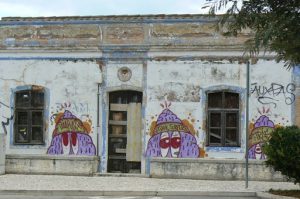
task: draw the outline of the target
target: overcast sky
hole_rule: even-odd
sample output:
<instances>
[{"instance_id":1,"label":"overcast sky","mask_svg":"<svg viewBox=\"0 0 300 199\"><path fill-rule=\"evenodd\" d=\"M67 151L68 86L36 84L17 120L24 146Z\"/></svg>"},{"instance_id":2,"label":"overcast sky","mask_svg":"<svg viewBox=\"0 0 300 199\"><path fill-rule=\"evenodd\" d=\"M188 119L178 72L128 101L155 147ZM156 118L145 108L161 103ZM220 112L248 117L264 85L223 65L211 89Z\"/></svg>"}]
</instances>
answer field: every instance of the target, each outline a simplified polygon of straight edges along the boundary
<instances>
[{"instance_id":1,"label":"overcast sky","mask_svg":"<svg viewBox=\"0 0 300 199\"><path fill-rule=\"evenodd\" d=\"M206 1L204 0L0 0L0 17L17 16L25 17L46 16L55 16L98 15L120 15L124 14L128 15L139 14L201 14L205 11L201 8Z\"/></svg>"}]
</instances>

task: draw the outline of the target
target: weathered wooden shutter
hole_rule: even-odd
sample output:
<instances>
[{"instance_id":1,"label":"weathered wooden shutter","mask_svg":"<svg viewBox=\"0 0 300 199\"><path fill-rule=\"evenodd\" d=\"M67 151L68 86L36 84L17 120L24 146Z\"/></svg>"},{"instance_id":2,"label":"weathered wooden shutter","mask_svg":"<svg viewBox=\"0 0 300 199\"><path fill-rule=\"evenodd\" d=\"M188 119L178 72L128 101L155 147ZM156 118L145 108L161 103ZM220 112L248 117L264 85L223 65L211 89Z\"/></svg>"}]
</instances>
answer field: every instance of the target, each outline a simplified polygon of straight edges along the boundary
<instances>
[{"instance_id":1,"label":"weathered wooden shutter","mask_svg":"<svg viewBox=\"0 0 300 199\"><path fill-rule=\"evenodd\" d=\"M128 105L127 116L127 139L126 156L126 160L129 161L141 161L142 145L142 126L141 107L141 103L131 103Z\"/></svg>"}]
</instances>

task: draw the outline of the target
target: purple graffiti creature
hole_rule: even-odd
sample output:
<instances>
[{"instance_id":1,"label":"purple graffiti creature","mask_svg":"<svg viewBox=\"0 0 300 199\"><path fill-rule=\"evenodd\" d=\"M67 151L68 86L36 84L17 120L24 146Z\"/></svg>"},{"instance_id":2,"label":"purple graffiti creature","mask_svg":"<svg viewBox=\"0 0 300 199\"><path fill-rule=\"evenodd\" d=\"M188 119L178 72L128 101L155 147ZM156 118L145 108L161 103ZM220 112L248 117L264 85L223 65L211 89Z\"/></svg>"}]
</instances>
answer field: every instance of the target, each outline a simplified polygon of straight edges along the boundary
<instances>
[{"instance_id":1,"label":"purple graffiti creature","mask_svg":"<svg viewBox=\"0 0 300 199\"><path fill-rule=\"evenodd\" d=\"M92 141L92 138L88 135L84 133L74 132L64 132L66 133L59 134L55 136L52 140L50 147L48 149L47 154L56 155L66 154L71 155L95 155L96 153L96 149Z\"/></svg>"},{"instance_id":2,"label":"purple graffiti creature","mask_svg":"<svg viewBox=\"0 0 300 199\"><path fill-rule=\"evenodd\" d=\"M149 157L166 157L191 158L195 158L199 157L199 148L195 137L189 133L182 132L178 132L174 131L176 132L165 132L157 134L151 138L150 138L146 152L146 156Z\"/></svg>"},{"instance_id":3,"label":"purple graffiti creature","mask_svg":"<svg viewBox=\"0 0 300 199\"><path fill-rule=\"evenodd\" d=\"M248 155L249 159L260 159L262 160L266 158L265 154L262 151L263 142L261 142L256 144L255 144L250 147ZM265 127L273 128L275 127L274 123L270 120L269 119L267 116L263 115L257 119L257 120L254 125L254 128Z\"/></svg>"},{"instance_id":4,"label":"purple graffiti creature","mask_svg":"<svg viewBox=\"0 0 300 199\"><path fill-rule=\"evenodd\" d=\"M68 129L68 131L62 132L57 133L57 131L58 125L64 121L74 119L79 120L71 112L67 111L65 111L63 115L59 120L56 125L56 127L53 133L53 138L47 152L47 154L56 155L60 155L64 154L71 155L96 155L96 149L91 137L86 133L88 132L80 132L75 130L80 129L85 129L81 121L79 122L80 128L79 129L76 125L72 127L71 123L66 122L66 124L70 124L67 129Z\"/></svg>"},{"instance_id":5,"label":"purple graffiti creature","mask_svg":"<svg viewBox=\"0 0 300 199\"><path fill-rule=\"evenodd\" d=\"M189 129L183 126L182 122L173 112L168 109L164 109L157 119L157 126L155 130L155 135L150 138L145 155L148 157L157 157L190 158L194 158L199 157L199 148L197 144L196 138L189 132L185 132L185 130L176 130L171 126L177 126L184 127L182 129ZM164 126L163 130L159 130L158 126Z\"/></svg>"},{"instance_id":6,"label":"purple graffiti creature","mask_svg":"<svg viewBox=\"0 0 300 199\"><path fill-rule=\"evenodd\" d=\"M181 121L173 112L168 109L164 109L160 115L159 116L157 120L157 125L159 125L165 123L170 123L168 122L175 123L181 123Z\"/></svg>"},{"instance_id":7,"label":"purple graffiti creature","mask_svg":"<svg viewBox=\"0 0 300 199\"><path fill-rule=\"evenodd\" d=\"M275 126L273 122L273 121L270 120L267 116L263 115L258 118L260 119L257 119L254 125L254 128L262 127L262 126L274 128Z\"/></svg>"},{"instance_id":8,"label":"purple graffiti creature","mask_svg":"<svg viewBox=\"0 0 300 199\"><path fill-rule=\"evenodd\" d=\"M249 159L257 159L264 160L266 158L264 153L262 151L262 146L263 144L261 143L257 143L259 144L254 144L249 150L249 151L248 155Z\"/></svg>"}]
</instances>

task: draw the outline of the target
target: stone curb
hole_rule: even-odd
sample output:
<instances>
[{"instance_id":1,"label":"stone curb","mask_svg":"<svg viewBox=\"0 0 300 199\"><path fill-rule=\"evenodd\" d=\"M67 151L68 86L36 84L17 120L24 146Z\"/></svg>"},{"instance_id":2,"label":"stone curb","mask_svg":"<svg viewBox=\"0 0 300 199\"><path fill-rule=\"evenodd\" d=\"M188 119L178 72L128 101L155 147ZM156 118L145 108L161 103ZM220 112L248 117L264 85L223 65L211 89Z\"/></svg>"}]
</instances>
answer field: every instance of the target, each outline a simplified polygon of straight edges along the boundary
<instances>
[{"instance_id":1,"label":"stone curb","mask_svg":"<svg viewBox=\"0 0 300 199\"><path fill-rule=\"evenodd\" d=\"M276 195L265 192L258 192L255 194L257 194L256 196L262 199L296 199L293 197L291 197Z\"/></svg>"},{"instance_id":2,"label":"stone curb","mask_svg":"<svg viewBox=\"0 0 300 199\"><path fill-rule=\"evenodd\" d=\"M257 196L256 192L219 192L197 191L115 191L111 190L101 191L96 191L76 190L0 190L0 195L21 195L44 196L98 196L212 196L219 197L217 196L236 197L253 197Z\"/></svg>"}]
</instances>

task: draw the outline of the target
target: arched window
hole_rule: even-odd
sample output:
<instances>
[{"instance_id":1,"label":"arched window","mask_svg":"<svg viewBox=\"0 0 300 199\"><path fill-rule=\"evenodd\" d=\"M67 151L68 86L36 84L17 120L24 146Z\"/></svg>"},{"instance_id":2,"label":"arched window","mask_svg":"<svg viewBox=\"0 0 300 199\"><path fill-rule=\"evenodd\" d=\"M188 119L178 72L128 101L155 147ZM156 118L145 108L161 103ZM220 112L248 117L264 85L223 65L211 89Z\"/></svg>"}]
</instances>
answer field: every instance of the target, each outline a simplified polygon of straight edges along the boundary
<instances>
[{"instance_id":1,"label":"arched window","mask_svg":"<svg viewBox=\"0 0 300 199\"><path fill-rule=\"evenodd\" d=\"M44 90L42 87L34 86L30 86L30 89L16 91L14 97L15 97L14 122L14 144L43 144L43 140L44 124L43 120L45 99L44 98Z\"/></svg>"},{"instance_id":2,"label":"arched window","mask_svg":"<svg viewBox=\"0 0 300 199\"><path fill-rule=\"evenodd\" d=\"M239 146L239 134L240 136L239 129L239 95L240 94L226 91L219 91L215 92L211 92L207 94L208 96L208 146Z\"/></svg>"}]
</instances>

